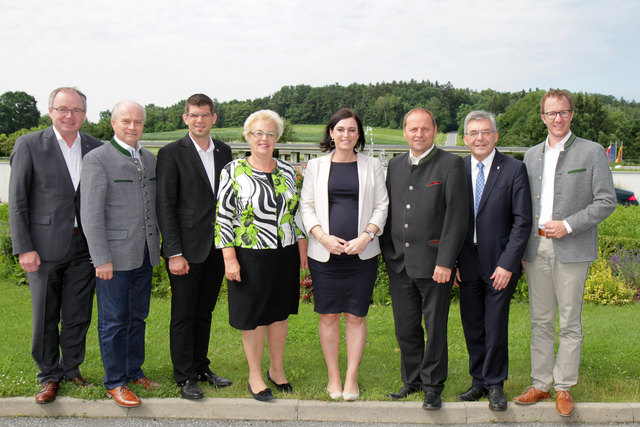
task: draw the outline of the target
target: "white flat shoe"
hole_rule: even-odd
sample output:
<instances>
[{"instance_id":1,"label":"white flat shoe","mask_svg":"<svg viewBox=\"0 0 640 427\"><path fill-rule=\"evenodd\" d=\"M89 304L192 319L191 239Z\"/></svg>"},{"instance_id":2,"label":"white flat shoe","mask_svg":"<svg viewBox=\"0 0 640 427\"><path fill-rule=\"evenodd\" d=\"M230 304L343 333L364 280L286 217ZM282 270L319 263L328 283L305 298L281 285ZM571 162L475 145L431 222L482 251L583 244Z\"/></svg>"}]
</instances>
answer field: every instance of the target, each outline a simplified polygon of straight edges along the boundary
<instances>
[{"instance_id":1,"label":"white flat shoe","mask_svg":"<svg viewBox=\"0 0 640 427\"><path fill-rule=\"evenodd\" d=\"M342 392L330 392L327 388L326 391L329 395L331 399L335 400L339 400L343 396Z\"/></svg>"},{"instance_id":2,"label":"white flat shoe","mask_svg":"<svg viewBox=\"0 0 640 427\"><path fill-rule=\"evenodd\" d=\"M357 392L355 393L342 393L343 399L346 401L354 401L358 399L359 397L359 387L357 384Z\"/></svg>"}]
</instances>

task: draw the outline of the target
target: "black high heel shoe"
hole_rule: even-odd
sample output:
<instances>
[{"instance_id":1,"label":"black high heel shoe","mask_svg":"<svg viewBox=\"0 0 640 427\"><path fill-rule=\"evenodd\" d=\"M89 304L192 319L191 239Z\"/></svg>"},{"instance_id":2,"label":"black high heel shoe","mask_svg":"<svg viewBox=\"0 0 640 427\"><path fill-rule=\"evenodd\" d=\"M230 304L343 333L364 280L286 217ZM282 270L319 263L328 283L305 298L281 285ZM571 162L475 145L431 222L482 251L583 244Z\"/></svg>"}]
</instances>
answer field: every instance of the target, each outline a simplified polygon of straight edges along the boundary
<instances>
[{"instance_id":1,"label":"black high heel shoe","mask_svg":"<svg viewBox=\"0 0 640 427\"><path fill-rule=\"evenodd\" d=\"M293 386L289 383L287 382L282 384L278 384L273 381L270 376L269 369L266 374L268 380L275 386L277 390L282 392L289 393L293 392Z\"/></svg>"}]
</instances>

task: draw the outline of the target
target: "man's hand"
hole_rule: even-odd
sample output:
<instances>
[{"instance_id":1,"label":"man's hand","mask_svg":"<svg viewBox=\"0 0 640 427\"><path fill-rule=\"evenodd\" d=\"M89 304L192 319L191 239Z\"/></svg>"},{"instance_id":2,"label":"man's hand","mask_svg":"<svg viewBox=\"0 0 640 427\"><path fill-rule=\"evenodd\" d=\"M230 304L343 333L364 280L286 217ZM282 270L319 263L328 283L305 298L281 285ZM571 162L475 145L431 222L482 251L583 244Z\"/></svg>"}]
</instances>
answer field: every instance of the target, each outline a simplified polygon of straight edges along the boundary
<instances>
[{"instance_id":1,"label":"man's hand","mask_svg":"<svg viewBox=\"0 0 640 427\"><path fill-rule=\"evenodd\" d=\"M545 223L544 225L545 231L548 237L559 239L562 238L568 234L567 230L562 220L553 220Z\"/></svg>"},{"instance_id":2,"label":"man's hand","mask_svg":"<svg viewBox=\"0 0 640 427\"><path fill-rule=\"evenodd\" d=\"M493 285L492 283L493 288L497 290L501 290L505 288L508 284L512 276L512 272L509 271L499 266L497 266L493 274L490 278L494 280Z\"/></svg>"},{"instance_id":3,"label":"man's hand","mask_svg":"<svg viewBox=\"0 0 640 427\"><path fill-rule=\"evenodd\" d=\"M435 282L440 283L448 283L451 278L452 270L448 268L436 265L432 278Z\"/></svg>"},{"instance_id":4,"label":"man's hand","mask_svg":"<svg viewBox=\"0 0 640 427\"><path fill-rule=\"evenodd\" d=\"M36 251L32 251L19 254L19 265L25 272L29 273L38 271L40 266L41 262L39 255Z\"/></svg>"},{"instance_id":5,"label":"man's hand","mask_svg":"<svg viewBox=\"0 0 640 427\"><path fill-rule=\"evenodd\" d=\"M100 265L95 268L96 273L96 277L101 279L104 280L111 280L113 277L113 264L111 263L106 263L101 265Z\"/></svg>"},{"instance_id":6,"label":"man's hand","mask_svg":"<svg viewBox=\"0 0 640 427\"><path fill-rule=\"evenodd\" d=\"M183 256L179 255L179 256L170 257L168 264L169 270L172 274L177 275L185 275L189 273L189 264L187 260Z\"/></svg>"}]
</instances>

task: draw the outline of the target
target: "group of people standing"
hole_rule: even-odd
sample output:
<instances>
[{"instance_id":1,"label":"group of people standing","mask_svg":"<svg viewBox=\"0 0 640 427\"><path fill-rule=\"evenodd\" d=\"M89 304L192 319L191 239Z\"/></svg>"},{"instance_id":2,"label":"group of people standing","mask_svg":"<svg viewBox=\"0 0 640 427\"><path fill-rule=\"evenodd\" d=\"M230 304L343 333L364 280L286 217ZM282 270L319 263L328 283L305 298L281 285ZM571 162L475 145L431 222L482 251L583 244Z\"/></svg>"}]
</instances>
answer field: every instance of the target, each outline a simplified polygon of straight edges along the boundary
<instances>
[{"instance_id":1,"label":"group of people standing","mask_svg":"<svg viewBox=\"0 0 640 427\"><path fill-rule=\"evenodd\" d=\"M464 159L434 146L437 124L432 112L418 107L405 114L402 131L410 150L390 160L386 176L379 160L362 154L365 144L362 121L353 110L340 109L330 119L319 147L328 154L308 161L301 193L296 192L296 173L290 164L272 156L285 124L275 111L260 110L246 118L243 134L251 149L249 157L232 161L230 146L209 136L217 118L211 98L199 93L187 99L183 118L189 130L186 136L160 149L156 158L139 144L145 118L144 107L129 101L118 103L112 111L113 140L105 144L79 132L86 113L86 98L77 88L54 89L48 103L53 127L18 138L11 158L10 215L14 251L28 276L33 308L32 354L40 371L37 403L54 401L60 380L88 387L80 372L95 287L98 303L98 329L107 393L119 406L134 407L142 402L126 385L135 382L150 390L159 386L143 374L145 321L149 311L152 267L165 257L171 285L170 349L175 380L186 400L203 398L198 380L223 388L233 383L213 373L207 358L212 314L224 274L228 282L229 324L240 331L249 369L248 392L260 402L274 398L261 370L265 336L270 354L266 380L281 393L294 391L286 377L283 363L289 316L298 312L300 268L310 269L314 287L314 309L319 315L318 334L328 373L327 394L333 399L359 399L358 370L367 340L366 318L382 252L389 276L396 335L401 353L402 389L387 396L395 400L423 390L425 410L439 410L447 372L447 323L452 286L459 286L462 321L469 354L470 389L456 397L463 402L488 397L490 410L503 411L508 406L502 387L508 373L508 307L524 264L530 292L532 386L513 401L527 405L549 397L554 385L558 414L568 416L575 410L569 389L577 383L582 336L581 325L582 300L589 263L597 257L597 225L616 208L613 181L602 146L572 135L573 101L567 92L552 90L541 99L541 118L550 130L547 139L527 152L524 163L504 155L495 148L498 136L494 115L483 111L470 112L464 122L464 141L472 153ZM343 382L339 367L340 323L344 315L347 367ZM554 356L556 308L560 319L558 356Z\"/></svg>"}]
</instances>

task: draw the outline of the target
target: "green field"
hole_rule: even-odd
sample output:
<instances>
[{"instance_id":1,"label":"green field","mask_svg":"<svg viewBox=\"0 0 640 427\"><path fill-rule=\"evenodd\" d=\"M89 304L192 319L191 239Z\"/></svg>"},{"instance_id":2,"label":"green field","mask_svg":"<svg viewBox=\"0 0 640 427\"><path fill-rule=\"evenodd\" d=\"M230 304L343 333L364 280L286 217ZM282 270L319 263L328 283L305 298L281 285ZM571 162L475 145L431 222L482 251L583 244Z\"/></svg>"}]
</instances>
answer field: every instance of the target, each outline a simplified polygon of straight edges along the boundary
<instances>
[{"instance_id":1,"label":"green field","mask_svg":"<svg viewBox=\"0 0 640 427\"><path fill-rule=\"evenodd\" d=\"M366 135L367 144L370 144L373 137L373 144L390 145L405 145L406 141L403 136L402 129L394 129L378 127L374 127L371 134ZM316 143L321 140L324 130L325 125L293 125L297 137L295 142L308 143ZM211 132L212 137L229 142L242 142L242 127L232 127L230 128L213 128ZM143 133L142 141L173 141L183 137L186 133L186 129L173 131L149 133ZM442 144L446 138L446 133L436 135L436 144Z\"/></svg>"}]
</instances>

